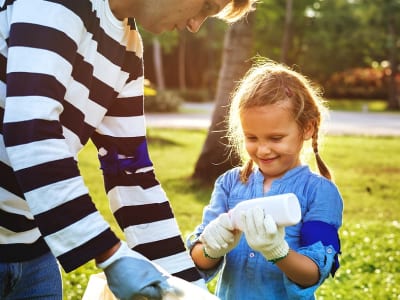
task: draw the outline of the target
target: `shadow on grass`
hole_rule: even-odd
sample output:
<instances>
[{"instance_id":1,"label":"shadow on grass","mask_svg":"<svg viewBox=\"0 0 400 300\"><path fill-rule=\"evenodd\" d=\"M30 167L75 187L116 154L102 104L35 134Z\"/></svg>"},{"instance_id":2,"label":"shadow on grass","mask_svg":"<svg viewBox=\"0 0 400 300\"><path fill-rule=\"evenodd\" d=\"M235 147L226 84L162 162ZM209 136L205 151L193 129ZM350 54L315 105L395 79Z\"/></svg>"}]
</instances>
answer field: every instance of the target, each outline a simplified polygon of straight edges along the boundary
<instances>
[{"instance_id":1,"label":"shadow on grass","mask_svg":"<svg viewBox=\"0 0 400 300\"><path fill-rule=\"evenodd\" d=\"M161 136L153 136L149 134L148 133L147 138L148 143L157 146L179 146L183 147L184 145L181 144L176 142L176 140L169 139L160 137Z\"/></svg>"}]
</instances>

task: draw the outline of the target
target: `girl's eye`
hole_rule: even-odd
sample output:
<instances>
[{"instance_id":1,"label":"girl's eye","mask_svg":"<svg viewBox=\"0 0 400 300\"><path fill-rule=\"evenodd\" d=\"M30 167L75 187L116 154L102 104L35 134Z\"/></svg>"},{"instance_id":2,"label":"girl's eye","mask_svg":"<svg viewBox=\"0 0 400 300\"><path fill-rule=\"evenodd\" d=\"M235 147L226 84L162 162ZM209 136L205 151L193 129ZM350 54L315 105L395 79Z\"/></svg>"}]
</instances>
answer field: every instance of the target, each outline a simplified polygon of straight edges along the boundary
<instances>
[{"instance_id":1,"label":"girl's eye","mask_svg":"<svg viewBox=\"0 0 400 300\"><path fill-rule=\"evenodd\" d=\"M251 136L247 136L244 138L248 141L255 141L258 139L255 137Z\"/></svg>"},{"instance_id":2,"label":"girl's eye","mask_svg":"<svg viewBox=\"0 0 400 300\"><path fill-rule=\"evenodd\" d=\"M279 136L275 136L277 137L271 137L271 140L275 142L277 142L281 141L283 137Z\"/></svg>"}]
</instances>

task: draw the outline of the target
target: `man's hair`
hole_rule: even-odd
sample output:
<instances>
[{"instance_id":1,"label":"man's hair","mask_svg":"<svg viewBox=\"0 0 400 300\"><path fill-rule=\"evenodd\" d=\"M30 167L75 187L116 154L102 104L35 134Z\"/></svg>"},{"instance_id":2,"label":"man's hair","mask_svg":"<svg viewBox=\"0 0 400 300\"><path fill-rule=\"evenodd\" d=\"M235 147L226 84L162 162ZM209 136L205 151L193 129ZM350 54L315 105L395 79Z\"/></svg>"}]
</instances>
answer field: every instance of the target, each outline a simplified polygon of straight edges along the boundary
<instances>
[{"instance_id":1,"label":"man's hair","mask_svg":"<svg viewBox=\"0 0 400 300\"><path fill-rule=\"evenodd\" d=\"M250 12L254 10L255 10L254 4L258 1L256 0L232 0L221 12L216 15L216 17L217 17L228 22L228 23L232 23L237 21L248 14Z\"/></svg>"}]
</instances>

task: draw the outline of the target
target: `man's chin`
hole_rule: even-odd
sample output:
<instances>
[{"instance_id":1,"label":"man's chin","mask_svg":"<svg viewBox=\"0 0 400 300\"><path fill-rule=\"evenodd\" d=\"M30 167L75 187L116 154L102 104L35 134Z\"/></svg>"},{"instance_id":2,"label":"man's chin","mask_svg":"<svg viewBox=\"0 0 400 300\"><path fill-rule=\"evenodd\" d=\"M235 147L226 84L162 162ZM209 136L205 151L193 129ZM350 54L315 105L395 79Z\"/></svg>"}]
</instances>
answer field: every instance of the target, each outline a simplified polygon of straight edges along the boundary
<instances>
[{"instance_id":1,"label":"man's chin","mask_svg":"<svg viewBox=\"0 0 400 300\"><path fill-rule=\"evenodd\" d=\"M164 28L158 27L147 27L141 26L142 29L152 34L158 35L159 34L163 33L167 31L173 31L174 29L174 28L170 30Z\"/></svg>"}]
</instances>

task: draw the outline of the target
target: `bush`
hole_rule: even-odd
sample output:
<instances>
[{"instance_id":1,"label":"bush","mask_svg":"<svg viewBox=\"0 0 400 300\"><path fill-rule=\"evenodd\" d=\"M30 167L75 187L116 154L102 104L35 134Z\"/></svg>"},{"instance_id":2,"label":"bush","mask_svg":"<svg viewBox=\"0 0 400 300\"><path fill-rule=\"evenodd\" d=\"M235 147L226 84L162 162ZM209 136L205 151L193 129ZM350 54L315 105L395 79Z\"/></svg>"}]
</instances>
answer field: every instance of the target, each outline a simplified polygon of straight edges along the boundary
<instances>
[{"instance_id":1,"label":"bush","mask_svg":"<svg viewBox=\"0 0 400 300\"><path fill-rule=\"evenodd\" d=\"M332 75L324 85L325 92L325 96L332 98L348 98L371 99L386 99L388 96L388 81L390 73L390 69L362 68L355 68L341 72L337 72Z\"/></svg>"},{"instance_id":2,"label":"bush","mask_svg":"<svg viewBox=\"0 0 400 300\"><path fill-rule=\"evenodd\" d=\"M183 100L180 95L176 92L172 91L160 91L155 95L149 95L145 96L144 103L144 112L174 112L178 111L181 104L182 104Z\"/></svg>"},{"instance_id":3,"label":"bush","mask_svg":"<svg viewBox=\"0 0 400 300\"><path fill-rule=\"evenodd\" d=\"M188 89L184 90L178 91L179 95L187 102L201 103L208 102L210 101L210 97L208 91L203 89Z\"/></svg>"}]
</instances>

